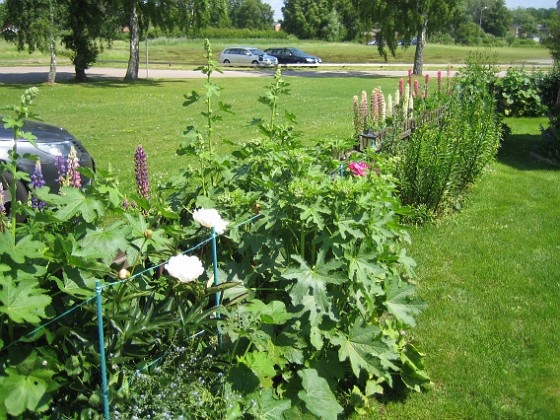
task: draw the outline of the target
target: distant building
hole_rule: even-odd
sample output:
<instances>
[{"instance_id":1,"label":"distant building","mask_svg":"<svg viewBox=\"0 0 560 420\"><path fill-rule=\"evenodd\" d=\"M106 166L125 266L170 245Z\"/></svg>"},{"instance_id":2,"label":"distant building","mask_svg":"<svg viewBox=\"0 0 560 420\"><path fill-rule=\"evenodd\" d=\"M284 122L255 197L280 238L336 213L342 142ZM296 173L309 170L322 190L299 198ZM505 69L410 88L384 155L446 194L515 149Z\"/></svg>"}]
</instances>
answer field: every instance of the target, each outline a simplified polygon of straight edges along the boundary
<instances>
[{"instance_id":1,"label":"distant building","mask_svg":"<svg viewBox=\"0 0 560 420\"><path fill-rule=\"evenodd\" d=\"M273 27L275 32L280 32L281 28L281 23L279 22L274 22ZM560 0L559 1L560 3Z\"/></svg>"}]
</instances>

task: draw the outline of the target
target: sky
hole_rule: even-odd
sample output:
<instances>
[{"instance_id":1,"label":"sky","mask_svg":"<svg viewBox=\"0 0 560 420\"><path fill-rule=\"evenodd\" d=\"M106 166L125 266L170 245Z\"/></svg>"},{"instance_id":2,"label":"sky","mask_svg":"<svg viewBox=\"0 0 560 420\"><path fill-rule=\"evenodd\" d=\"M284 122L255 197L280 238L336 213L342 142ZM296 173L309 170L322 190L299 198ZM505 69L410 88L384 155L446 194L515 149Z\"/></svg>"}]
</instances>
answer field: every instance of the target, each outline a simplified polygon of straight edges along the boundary
<instances>
[{"instance_id":1,"label":"sky","mask_svg":"<svg viewBox=\"0 0 560 420\"><path fill-rule=\"evenodd\" d=\"M524 8L532 7L537 9L542 8L548 9L556 7L556 0L505 0L506 7L510 9L515 9L519 7ZM274 11L274 19L278 20L282 19L282 14L281 9L283 6L283 0L263 0L263 2L270 4Z\"/></svg>"}]
</instances>

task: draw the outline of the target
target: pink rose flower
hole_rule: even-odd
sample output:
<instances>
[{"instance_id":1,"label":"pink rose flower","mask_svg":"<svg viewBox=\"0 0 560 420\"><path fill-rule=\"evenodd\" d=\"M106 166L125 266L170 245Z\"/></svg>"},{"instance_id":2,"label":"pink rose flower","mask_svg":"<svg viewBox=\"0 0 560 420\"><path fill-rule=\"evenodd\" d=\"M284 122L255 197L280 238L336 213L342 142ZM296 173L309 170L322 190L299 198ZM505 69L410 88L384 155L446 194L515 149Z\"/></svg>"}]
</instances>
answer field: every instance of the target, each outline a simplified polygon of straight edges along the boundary
<instances>
[{"instance_id":1,"label":"pink rose flower","mask_svg":"<svg viewBox=\"0 0 560 420\"><path fill-rule=\"evenodd\" d=\"M364 162L353 162L349 163L348 168L355 176L364 176L366 175L366 171L371 167Z\"/></svg>"}]
</instances>

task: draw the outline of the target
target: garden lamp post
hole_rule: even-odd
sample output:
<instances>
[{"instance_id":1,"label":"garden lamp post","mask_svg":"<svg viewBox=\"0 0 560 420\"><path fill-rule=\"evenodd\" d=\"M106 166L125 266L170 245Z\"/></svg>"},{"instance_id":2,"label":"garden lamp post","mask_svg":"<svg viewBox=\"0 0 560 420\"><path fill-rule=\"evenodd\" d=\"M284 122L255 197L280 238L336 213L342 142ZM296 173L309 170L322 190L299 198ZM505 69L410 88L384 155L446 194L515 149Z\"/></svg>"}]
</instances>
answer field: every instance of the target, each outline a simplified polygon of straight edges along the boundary
<instances>
[{"instance_id":1,"label":"garden lamp post","mask_svg":"<svg viewBox=\"0 0 560 420\"><path fill-rule=\"evenodd\" d=\"M482 14L484 10L489 9L487 8L489 7L485 6L481 8L479 16L479 25L482 30Z\"/></svg>"}]
</instances>

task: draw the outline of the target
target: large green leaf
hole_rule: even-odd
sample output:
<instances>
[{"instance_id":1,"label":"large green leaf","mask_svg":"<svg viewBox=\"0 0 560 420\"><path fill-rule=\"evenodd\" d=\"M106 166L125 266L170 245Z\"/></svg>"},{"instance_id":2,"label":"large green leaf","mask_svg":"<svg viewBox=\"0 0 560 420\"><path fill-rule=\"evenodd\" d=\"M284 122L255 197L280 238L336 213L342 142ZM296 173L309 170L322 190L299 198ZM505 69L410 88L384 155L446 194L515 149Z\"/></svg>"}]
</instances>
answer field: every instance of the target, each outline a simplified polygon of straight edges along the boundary
<instances>
[{"instance_id":1,"label":"large green leaf","mask_svg":"<svg viewBox=\"0 0 560 420\"><path fill-rule=\"evenodd\" d=\"M371 249L364 243L363 243L356 255L352 255L348 252L344 253L349 263L349 277L362 284L367 285L366 289L371 293L378 295L382 295L384 292L380 286L376 284L376 280L384 276L385 270L374 262L379 254Z\"/></svg>"},{"instance_id":2,"label":"large green leaf","mask_svg":"<svg viewBox=\"0 0 560 420\"><path fill-rule=\"evenodd\" d=\"M302 380L303 390L298 393L299 398L304 401L308 410L317 416L326 420L336 420L338 414L342 412L343 408L339 405L326 380L318 375L317 371L313 369L305 369L297 372Z\"/></svg>"},{"instance_id":3,"label":"large green leaf","mask_svg":"<svg viewBox=\"0 0 560 420\"><path fill-rule=\"evenodd\" d=\"M349 359L354 374L358 379L362 369L379 377L386 377L388 373L388 369L397 367L390 361L397 359L398 355L387 344L381 340L381 331L377 326L371 325L367 325L361 322L355 322L347 336L342 333L335 337L331 340L332 344L340 346L339 353L339 359L342 361Z\"/></svg>"},{"instance_id":4,"label":"large green leaf","mask_svg":"<svg viewBox=\"0 0 560 420\"><path fill-rule=\"evenodd\" d=\"M57 219L61 221L66 221L80 213L83 215L84 220L91 223L95 220L96 214L99 216L103 215L105 210L104 205L97 199L91 196L84 195L79 189L72 187L62 187L60 190L60 195L55 195L49 194L44 196L44 199L42 195L39 198L47 200L60 207L56 214Z\"/></svg>"},{"instance_id":5,"label":"large green leaf","mask_svg":"<svg viewBox=\"0 0 560 420\"><path fill-rule=\"evenodd\" d=\"M289 267L282 276L288 279L296 280L295 284L289 288L289 292L294 305L303 305L305 311L309 311L309 318L312 326L318 327L325 315L334 320L335 316L332 310L331 303L331 299L327 292L326 284L341 284L346 280L338 273L330 273L328 264L321 263L321 257L315 267L309 267L305 261L297 255L292 257L301 264L299 267Z\"/></svg>"},{"instance_id":6,"label":"large green leaf","mask_svg":"<svg viewBox=\"0 0 560 420\"><path fill-rule=\"evenodd\" d=\"M16 242L14 240L12 236L9 232L5 231L6 232L0 232L0 254L7 254L15 262L19 264L23 264L26 258L32 259L37 258L43 258L46 247L42 242L34 241L30 235L24 237Z\"/></svg>"},{"instance_id":7,"label":"large green leaf","mask_svg":"<svg viewBox=\"0 0 560 420\"><path fill-rule=\"evenodd\" d=\"M34 279L17 281L10 277L5 277L2 283L2 289L0 292L0 302L3 304L0 307L0 312L6 314L15 322L20 323L24 322L35 323L39 323L41 318L46 318L45 309L51 302L51 298L45 293L45 291L37 287L38 285Z\"/></svg>"},{"instance_id":8,"label":"large green leaf","mask_svg":"<svg viewBox=\"0 0 560 420\"><path fill-rule=\"evenodd\" d=\"M260 391L257 403L251 412L255 419L264 420L275 420L282 419L284 412L290 409L291 403L289 399L281 399L275 398L272 389L266 389L261 391Z\"/></svg>"},{"instance_id":9,"label":"large green leaf","mask_svg":"<svg viewBox=\"0 0 560 420\"><path fill-rule=\"evenodd\" d=\"M296 207L300 208L303 211L300 215L300 219L306 222L307 226L312 226L319 230L323 230L325 226L323 218L320 213L326 214L330 214L331 212L328 208L319 204L321 202L317 202L310 206L302 204L296 203Z\"/></svg>"},{"instance_id":10,"label":"large green leaf","mask_svg":"<svg viewBox=\"0 0 560 420\"><path fill-rule=\"evenodd\" d=\"M276 374L275 364L275 360L266 352L249 352L243 359L247 366L255 373L259 380L261 387L268 388L272 388L272 379Z\"/></svg>"},{"instance_id":11,"label":"large green leaf","mask_svg":"<svg viewBox=\"0 0 560 420\"><path fill-rule=\"evenodd\" d=\"M27 410L34 411L43 411L48 408L48 400L45 398L49 391L49 385L55 372L45 369L38 369L26 375L20 373L14 368L7 368L5 373L9 376L0 377L0 398L10 415L19 416Z\"/></svg>"},{"instance_id":12,"label":"large green leaf","mask_svg":"<svg viewBox=\"0 0 560 420\"><path fill-rule=\"evenodd\" d=\"M254 300L244 307L249 312L255 313L261 320L265 324L283 324L294 316L287 311L284 303L276 300L272 301L267 304L259 300Z\"/></svg>"},{"instance_id":13,"label":"large green leaf","mask_svg":"<svg viewBox=\"0 0 560 420\"><path fill-rule=\"evenodd\" d=\"M414 316L422 312L428 305L420 298L415 295L416 291L413 285L403 282L396 276L391 276L385 280L386 299L387 297L385 304L390 313L392 314L400 321L411 326L415 326L416 322Z\"/></svg>"},{"instance_id":14,"label":"large green leaf","mask_svg":"<svg viewBox=\"0 0 560 420\"><path fill-rule=\"evenodd\" d=\"M421 392L422 388L426 387L430 385L430 379L424 367L423 360L423 354L418 351L412 344L408 343L401 353L402 368L400 374L401 378L407 387L417 392Z\"/></svg>"},{"instance_id":15,"label":"large green leaf","mask_svg":"<svg viewBox=\"0 0 560 420\"><path fill-rule=\"evenodd\" d=\"M116 222L109 226L98 227L94 230L88 229L84 238L79 241L80 250L77 254L82 257L102 257L112 261L117 255L119 251L127 249L128 243L126 236L130 231L130 227L121 222Z\"/></svg>"}]
</instances>

